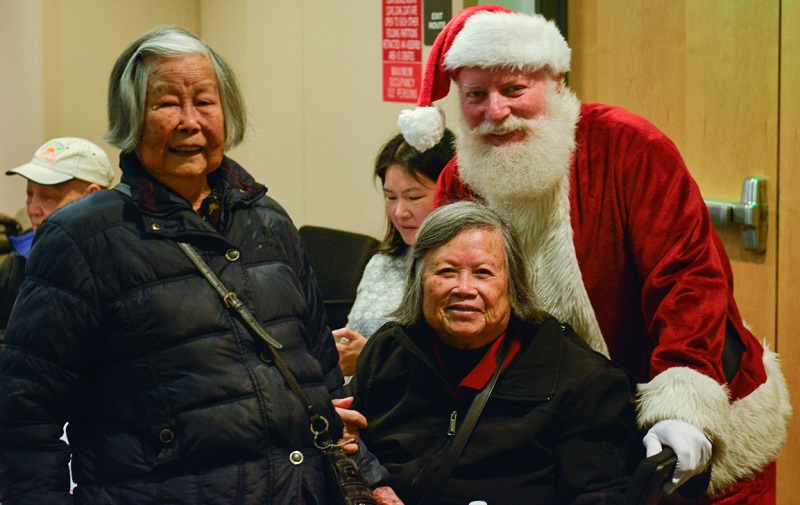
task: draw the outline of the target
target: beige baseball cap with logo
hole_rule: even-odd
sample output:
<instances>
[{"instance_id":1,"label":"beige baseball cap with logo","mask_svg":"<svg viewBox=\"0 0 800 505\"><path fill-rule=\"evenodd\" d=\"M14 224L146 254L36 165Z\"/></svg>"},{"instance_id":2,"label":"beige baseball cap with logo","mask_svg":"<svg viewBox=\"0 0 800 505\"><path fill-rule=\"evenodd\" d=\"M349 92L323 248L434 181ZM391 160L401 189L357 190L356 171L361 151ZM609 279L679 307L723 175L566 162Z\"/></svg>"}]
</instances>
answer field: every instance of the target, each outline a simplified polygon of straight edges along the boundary
<instances>
[{"instance_id":1,"label":"beige baseball cap with logo","mask_svg":"<svg viewBox=\"0 0 800 505\"><path fill-rule=\"evenodd\" d=\"M7 171L7 175L17 174L39 184L46 185L57 185L73 179L78 179L97 184L104 188L109 188L114 178L114 173L107 155L102 148L83 138L65 137L50 140L38 149L29 163Z\"/></svg>"}]
</instances>

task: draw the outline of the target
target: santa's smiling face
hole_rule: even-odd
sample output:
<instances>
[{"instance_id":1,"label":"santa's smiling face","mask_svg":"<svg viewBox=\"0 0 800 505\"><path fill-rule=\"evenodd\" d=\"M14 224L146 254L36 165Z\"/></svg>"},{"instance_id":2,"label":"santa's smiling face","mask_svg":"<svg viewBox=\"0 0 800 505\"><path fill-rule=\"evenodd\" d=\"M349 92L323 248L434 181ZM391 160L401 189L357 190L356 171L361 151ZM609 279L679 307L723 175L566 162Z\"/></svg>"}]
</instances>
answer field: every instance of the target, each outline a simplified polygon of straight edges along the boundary
<instances>
[{"instance_id":1,"label":"santa's smiling face","mask_svg":"<svg viewBox=\"0 0 800 505\"><path fill-rule=\"evenodd\" d=\"M458 86L460 103L464 119L469 128L474 129L483 126L481 133L485 142L495 147L523 141L528 133L521 122L514 119L531 120L537 119L545 113L546 105L547 86L552 80L545 68L532 72L524 72L499 68L489 69L474 67L468 67L459 70L453 77Z\"/></svg>"},{"instance_id":2,"label":"santa's smiling face","mask_svg":"<svg viewBox=\"0 0 800 505\"><path fill-rule=\"evenodd\" d=\"M563 86L560 77L543 70L524 72L470 67L461 69L456 76L461 103L460 132L456 141L461 179L475 191L491 203L516 202L536 197L557 186L568 172L575 145L575 126L579 115L580 103L571 91Z\"/></svg>"}]
</instances>

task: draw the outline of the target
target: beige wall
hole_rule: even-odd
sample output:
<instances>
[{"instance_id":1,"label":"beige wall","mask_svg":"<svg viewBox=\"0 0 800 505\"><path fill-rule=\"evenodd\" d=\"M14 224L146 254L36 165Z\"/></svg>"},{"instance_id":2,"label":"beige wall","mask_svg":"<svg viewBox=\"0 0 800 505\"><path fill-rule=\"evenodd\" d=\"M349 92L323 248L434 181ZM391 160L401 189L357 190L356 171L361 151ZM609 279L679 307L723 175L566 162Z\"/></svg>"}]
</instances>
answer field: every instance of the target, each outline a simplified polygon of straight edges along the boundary
<instances>
[{"instance_id":1,"label":"beige wall","mask_svg":"<svg viewBox=\"0 0 800 505\"><path fill-rule=\"evenodd\" d=\"M106 87L108 75L117 56L128 43L147 29L165 23L181 24L193 30L198 30L200 13L198 0L138 0L134 2L119 0L3 0L0 4L0 69L0 109L3 113L0 140L0 167L3 171L28 162L37 148L49 139L64 136L84 137L104 147L115 165L118 159L116 150L100 139L106 132ZM1 175L0 180L0 212L15 216L27 224L25 209L25 183L22 177Z\"/></svg>"},{"instance_id":2,"label":"beige wall","mask_svg":"<svg viewBox=\"0 0 800 505\"><path fill-rule=\"evenodd\" d=\"M0 168L2 172L29 161L35 149L44 142L44 89L41 8L41 2L37 0L0 0L0 70L0 113L2 117L0 124ZM25 199L25 180L19 177L10 177L0 174L0 212L15 217L18 221L30 224L24 209Z\"/></svg>"},{"instance_id":3,"label":"beige wall","mask_svg":"<svg viewBox=\"0 0 800 505\"><path fill-rule=\"evenodd\" d=\"M228 59L239 75L246 93L254 125L253 136L231 155L270 188L270 194L286 207L298 226L312 224L339 228L378 236L382 235L383 217L382 194L371 178L373 160L381 145L396 132L396 115L410 104L382 102L381 37L381 2L376 0L303 0L291 2L270 2L239 0L230 2L201 1L201 35L217 50ZM449 96L443 106L454 114L456 102ZM461 1L454 0L455 7L461 8Z\"/></svg>"},{"instance_id":4,"label":"beige wall","mask_svg":"<svg viewBox=\"0 0 800 505\"><path fill-rule=\"evenodd\" d=\"M381 236L383 223L382 197L371 176L373 159L383 142L396 132L396 115L410 104L382 102L381 39L381 2L377 0L297 0L290 2L250 0L39 0L3 0L0 4L0 37L21 39L31 58L11 63L12 75L37 76L30 63L39 61L39 87L25 87L26 99L19 100L20 93L1 93L5 117L30 117L30 103L39 109L39 128L22 135L0 137L0 161L4 170L28 161L37 147L50 138L61 136L83 136L104 146L116 165L118 152L99 139L106 131L105 100L107 78L114 61L125 45L147 29L165 23L181 24L195 31L230 62L240 79L252 117L252 134L245 143L229 154L269 187L271 195L288 210L298 226L309 223ZM24 181L17 177L0 178L0 212L24 216ZM454 118L456 101L449 97L441 102L447 114ZM11 43L4 43L1 50L12 54ZM22 30L22 20L31 27ZM453 0L457 10L463 3Z\"/></svg>"}]
</instances>

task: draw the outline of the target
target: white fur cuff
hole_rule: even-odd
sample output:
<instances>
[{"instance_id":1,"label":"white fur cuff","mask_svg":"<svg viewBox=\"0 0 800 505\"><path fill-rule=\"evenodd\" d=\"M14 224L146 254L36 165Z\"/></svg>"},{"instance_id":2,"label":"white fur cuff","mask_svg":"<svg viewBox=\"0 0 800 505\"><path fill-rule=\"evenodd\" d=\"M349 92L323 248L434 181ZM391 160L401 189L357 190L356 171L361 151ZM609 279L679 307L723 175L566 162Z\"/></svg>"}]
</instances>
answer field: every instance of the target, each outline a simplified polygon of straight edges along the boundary
<instances>
[{"instance_id":1,"label":"white fur cuff","mask_svg":"<svg viewBox=\"0 0 800 505\"><path fill-rule=\"evenodd\" d=\"M648 428L662 419L680 419L701 429L713 444L719 435L725 432L729 407L729 395L726 387L720 385L714 380L688 367L675 367L665 370L648 383L638 384L638 421L641 428Z\"/></svg>"},{"instance_id":2,"label":"white fur cuff","mask_svg":"<svg viewBox=\"0 0 800 505\"><path fill-rule=\"evenodd\" d=\"M675 367L662 372L650 382L638 386L638 420L640 427L647 428L661 419L679 419L690 423L702 430L713 444L711 482L707 494L712 495L722 492L737 482L748 479L778 457L786 441L788 425L792 412L787 386L777 355L765 346L763 360L768 380L748 395L730 404L727 387L720 385L714 380L686 367Z\"/></svg>"}]
</instances>

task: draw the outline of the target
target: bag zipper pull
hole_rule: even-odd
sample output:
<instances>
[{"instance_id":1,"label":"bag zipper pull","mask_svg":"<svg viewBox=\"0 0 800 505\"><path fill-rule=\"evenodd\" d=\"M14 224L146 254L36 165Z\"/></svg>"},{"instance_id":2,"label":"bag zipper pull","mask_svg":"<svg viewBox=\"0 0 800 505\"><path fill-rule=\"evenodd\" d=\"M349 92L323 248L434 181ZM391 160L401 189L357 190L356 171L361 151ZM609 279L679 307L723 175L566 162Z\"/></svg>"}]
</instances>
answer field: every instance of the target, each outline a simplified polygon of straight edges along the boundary
<instances>
[{"instance_id":1,"label":"bag zipper pull","mask_svg":"<svg viewBox=\"0 0 800 505\"><path fill-rule=\"evenodd\" d=\"M449 425L449 429L447 433L448 436L452 436L455 434L456 428L457 415L457 411L453 411L450 415Z\"/></svg>"}]
</instances>

